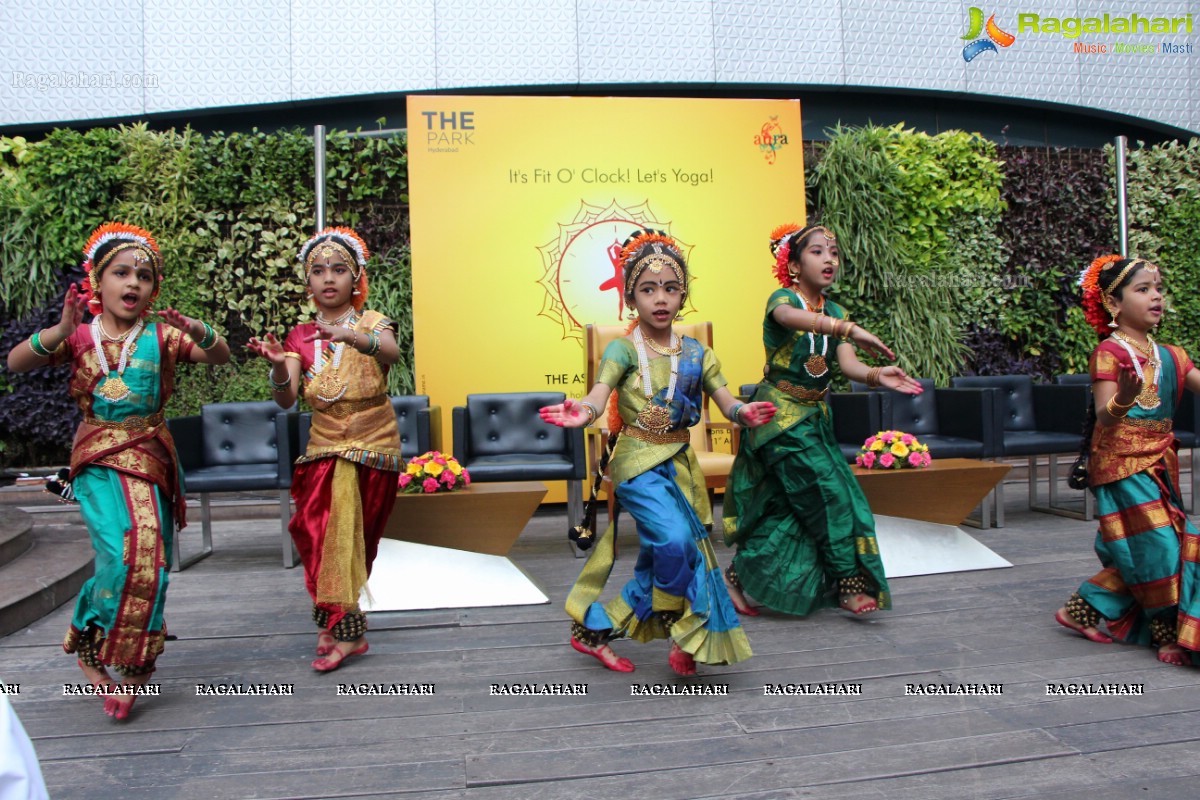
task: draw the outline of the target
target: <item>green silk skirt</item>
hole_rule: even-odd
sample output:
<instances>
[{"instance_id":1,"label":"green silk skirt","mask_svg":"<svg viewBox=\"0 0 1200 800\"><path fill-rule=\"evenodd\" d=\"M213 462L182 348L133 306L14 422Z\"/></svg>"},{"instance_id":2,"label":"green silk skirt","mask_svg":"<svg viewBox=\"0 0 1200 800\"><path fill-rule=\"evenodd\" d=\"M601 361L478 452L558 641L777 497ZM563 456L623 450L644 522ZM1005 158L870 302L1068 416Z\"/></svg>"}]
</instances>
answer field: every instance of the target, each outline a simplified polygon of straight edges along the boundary
<instances>
[{"instance_id":1,"label":"green silk skirt","mask_svg":"<svg viewBox=\"0 0 1200 800\"><path fill-rule=\"evenodd\" d=\"M874 517L856 478L848 467L835 440L827 406L821 402L819 410L756 448L745 435L726 488L724 522L726 543L737 547L733 564L744 590L769 608L789 614L808 615L819 608L838 606L837 579L863 575L876 587L872 592L880 609L890 608L890 595L875 535Z\"/></svg>"}]
</instances>

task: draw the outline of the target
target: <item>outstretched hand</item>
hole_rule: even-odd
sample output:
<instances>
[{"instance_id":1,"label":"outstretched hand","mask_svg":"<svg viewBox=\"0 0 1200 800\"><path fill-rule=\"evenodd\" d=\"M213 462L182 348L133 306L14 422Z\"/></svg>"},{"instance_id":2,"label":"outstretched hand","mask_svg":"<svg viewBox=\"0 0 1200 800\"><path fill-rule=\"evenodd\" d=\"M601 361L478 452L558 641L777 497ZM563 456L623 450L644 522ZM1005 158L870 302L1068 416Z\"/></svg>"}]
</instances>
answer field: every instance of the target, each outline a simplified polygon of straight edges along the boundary
<instances>
[{"instance_id":1,"label":"outstretched hand","mask_svg":"<svg viewBox=\"0 0 1200 800\"><path fill-rule=\"evenodd\" d=\"M1144 382L1142 378L1138 377L1137 373L1131 364L1121 364L1117 377L1118 388L1115 397L1116 402L1123 406L1127 406L1133 403L1142 390Z\"/></svg>"},{"instance_id":2,"label":"outstretched hand","mask_svg":"<svg viewBox=\"0 0 1200 800\"><path fill-rule=\"evenodd\" d=\"M544 422L558 426L572 428L583 427L591 421L589 412L580 401L568 399L563 403L539 408L539 415Z\"/></svg>"},{"instance_id":3,"label":"outstretched hand","mask_svg":"<svg viewBox=\"0 0 1200 800\"><path fill-rule=\"evenodd\" d=\"M924 392L920 383L906 374L900 367L894 366L882 367L878 377L880 384L892 390L911 395L918 395Z\"/></svg>"},{"instance_id":4,"label":"outstretched hand","mask_svg":"<svg viewBox=\"0 0 1200 800\"><path fill-rule=\"evenodd\" d=\"M350 343L355 338L355 334L353 330L339 325L330 325L317 320L315 322L315 331L304 338L303 341L308 342L319 340Z\"/></svg>"},{"instance_id":5,"label":"outstretched hand","mask_svg":"<svg viewBox=\"0 0 1200 800\"><path fill-rule=\"evenodd\" d=\"M169 307L155 313L168 325L190 335L195 339L203 338L204 330L203 324L184 315L173 308ZM197 337L194 328L199 328L199 336Z\"/></svg>"},{"instance_id":6,"label":"outstretched hand","mask_svg":"<svg viewBox=\"0 0 1200 800\"><path fill-rule=\"evenodd\" d=\"M777 411L777 407L769 401L756 401L743 405L736 415L739 421L746 427L753 428L769 423Z\"/></svg>"},{"instance_id":7,"label":"outstretched hand","mask_svg":"<svg viewBox=\"0 0 1200 800\"><path fill-rule=\"evenodd\" d=\"M876 336L861 326L855 325L852 329L849 337L852 342L865 350L868 354L894 361L896 357L892 350L888 347Z\"/></svg>"},{"instance_id":8,"label":"outstretched hand","mask_svg":"<svg viewBox=\"0 0 1200 800\"><path fill-rule=\"evenodd\" d=\"M265 358L274 365L284 364L286 359L285 352L281 344L273 334L268 333L264 338L252 337L247 344L247 348L253 352Z\"/></svg>"}]
</instances>

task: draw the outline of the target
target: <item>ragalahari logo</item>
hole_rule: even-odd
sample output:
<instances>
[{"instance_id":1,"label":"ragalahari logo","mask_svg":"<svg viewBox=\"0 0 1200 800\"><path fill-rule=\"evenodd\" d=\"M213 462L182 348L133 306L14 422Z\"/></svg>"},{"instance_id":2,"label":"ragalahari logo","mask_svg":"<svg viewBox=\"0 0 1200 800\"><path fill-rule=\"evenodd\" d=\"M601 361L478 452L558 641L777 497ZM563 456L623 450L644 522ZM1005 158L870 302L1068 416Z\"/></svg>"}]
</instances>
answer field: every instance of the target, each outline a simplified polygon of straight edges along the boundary
<instances>
[{"instance_id":1,"label":"ragalahari logo","mask_svg":"<svg viewBox=\"0 0 1200 800\"><path fill-rule=\"evenodd\" d=\"M770 116L767 122L763 123L760 130L754 137L754 143L763 154L768 164L774 164L777 159L779 150L788 144L788 137L779 121L778 116Z\"/></svg>"},{"instance_id":2,"label":"ragalahari logo","mask_svg":"<svg viewBox=\"0 0 1200 800\"><path fill-rule=\"evenodd\" d=\"M983 9L972 6L969 10L969 31L960 39L972 41L964 47L962 54L964 59L968 63L985 51L998 52L996 45L1006 48L1012 45L1015 41L1015 37L1001 29L996 23L994 14L988 17L985 25ZM986 31L987 38L979 38L981 34Z\"/></svg>"}]
</instances>

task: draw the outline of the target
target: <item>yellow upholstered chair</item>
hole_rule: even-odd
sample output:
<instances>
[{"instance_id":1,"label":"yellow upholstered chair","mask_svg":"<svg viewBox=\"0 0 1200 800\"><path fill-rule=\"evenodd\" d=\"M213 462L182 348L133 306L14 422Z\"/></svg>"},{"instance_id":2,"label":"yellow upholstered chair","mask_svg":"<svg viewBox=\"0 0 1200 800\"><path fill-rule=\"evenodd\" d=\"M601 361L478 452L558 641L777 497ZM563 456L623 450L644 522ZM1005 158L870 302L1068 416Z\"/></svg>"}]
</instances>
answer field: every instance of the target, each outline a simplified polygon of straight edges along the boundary
<instances>
[{"instance_id":1,"label":"yellow upholstered chair","mask_svg":"<svg viewBox=\"0 0 1200 800\"><path fill-rule=\"evenodd\" d=\"M710 398L705 394L703 398L701 422L691 428L691 445L696 454L706 480L710 501L714 499L716 489L724 489L734 460L734 454L714 451L713 430L730 430L733 453L736 453L738 444L738 426L726 421L713 422L710 413ZM600 325L588 324L585 329L586 349L586 391L595 385L600 358L608 344L626 334L627 325ZM599 457L608 434L606 427L607 409L601 409L601 421L589 430L589 477L586 485L590 486L598 468ZM712 322L699 322L687 324L675 324L674 329L679 336L688 336L712 348ZM615 497L610 483L606 476L603 485L607 497L609 518L613 518Z\"/></svg>"}]
</instances>

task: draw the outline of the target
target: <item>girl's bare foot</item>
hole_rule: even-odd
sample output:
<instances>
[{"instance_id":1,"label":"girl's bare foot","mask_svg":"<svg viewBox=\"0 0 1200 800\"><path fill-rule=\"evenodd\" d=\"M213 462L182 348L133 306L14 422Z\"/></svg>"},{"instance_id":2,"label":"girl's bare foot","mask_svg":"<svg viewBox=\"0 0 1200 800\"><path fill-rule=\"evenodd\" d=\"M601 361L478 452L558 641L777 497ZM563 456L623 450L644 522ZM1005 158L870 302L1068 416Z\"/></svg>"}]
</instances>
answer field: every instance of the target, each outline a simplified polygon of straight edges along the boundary
<instances>
[{"instance_id":1,"label":"girl's bare foot","mask_svg":"<svg viewBox=\"0 0 1200 800\"><path fill-rule=\"evenodd\" d=\"M876 600L872 597L863 593L855 593L853 594L841 594L839 597L839 604L842 609L849 611L857 616L867 614L878 610L878 606Z\"/></svg>"},{"instance_id":2,"label":"girl's bare foot","mask_svg":"<svg viewBox=\"0 0 1200 800\"><path fill-rule=\"evenodd\" d=\"M750 605L744 593L734 580L731 580L731 573L733 569L732 566L724 570L723 577L728 592L735 609L740 615L747 616L759 616L759 611Z\"/></svg>"},{"instance_id":3,"label":"girl's bare foot","mask_svg":"<svg viewBox=\"0 0 1200 800\"><path fill-rule=\"evenodd\" d=\"M133 693L121 693L106 696L105 705L105 713L119 721L126 720L138 696ZM137 687L144 686L153 675L152 671L144 674L126 677L121 683L121 687Z\"/></svg>"},{"instance_id":4,"label":"girl's bare foot","mask_svg":"<svg viewBox=\"0 0 1200 800\"><path fill-rule=\"evenodd\" d=\"M1189 665L1191 660L1189 655L1185 649L1175 643L1163 644L1158 648L1157 655L1158 660L1165 663L1174 665L1183 666Z\"/></svg>"},{"instance_id":5,"label":"girl's bare foot","mask_svg":"<svg viewBox=\"0 0 1200 800\"><path fill-rule=\"evenodd\" d=\"M673 671L682 676L692 676L696 675L696 668L695 661L692 655L684 651L672 640L669 658L669 664Z\"/></svg>"},{"instance_id":6,"label":"girl's bare foot","mask_svg":"<svg viewBox=\"0 0 1200 800\"><path fill-rule=\"evenodd\" d=\"M1061 625L1079 633L1088 639L1094 642L1107 644L1113 641L1111 637L1092 626L1086 626L1074 619L1069 613L1065 605L1055 613L1055 620Z\"/></svg>"},{"instance_id":7,"label":"girl's bare foot","mask_svg":"<svg viewBox=\"0 0 1200 800\"><path fill-rule=\"evenodd\" d=\"M98 668L89 666L81 660L77 660L78 665L85 676L90 685L97 689L106 689L115 683L112 678L103 666Z\"/></svg>"},{"instance_id":8,"label":"girl's bare foot","mask_svg":"<svg viewBox=\"0 0 1200 800\"><path fill-rule=\"evenodd\" d=\"M313 669L319 672L330 672L338 669L348 657L364 654L368 651L368 643L364 636L360 638L351 642L336 642L334 646L325 657L314 660L311 665Z\"/></svg>"},{"instance_id":9,"label":"girl's bare foot","mask_svg":"<svg viewBox=\"0 0 1200 800\"><path fill-rule=\"evenodd\" d=\"M597 659L607 668L614 671L627 673L635 671L635 665L631 660L616 655L609 645L604 644L594 647L585 644L572 636L570 642L572 647L578 652L589 655Z\"/></svg>"}]
</instances>

